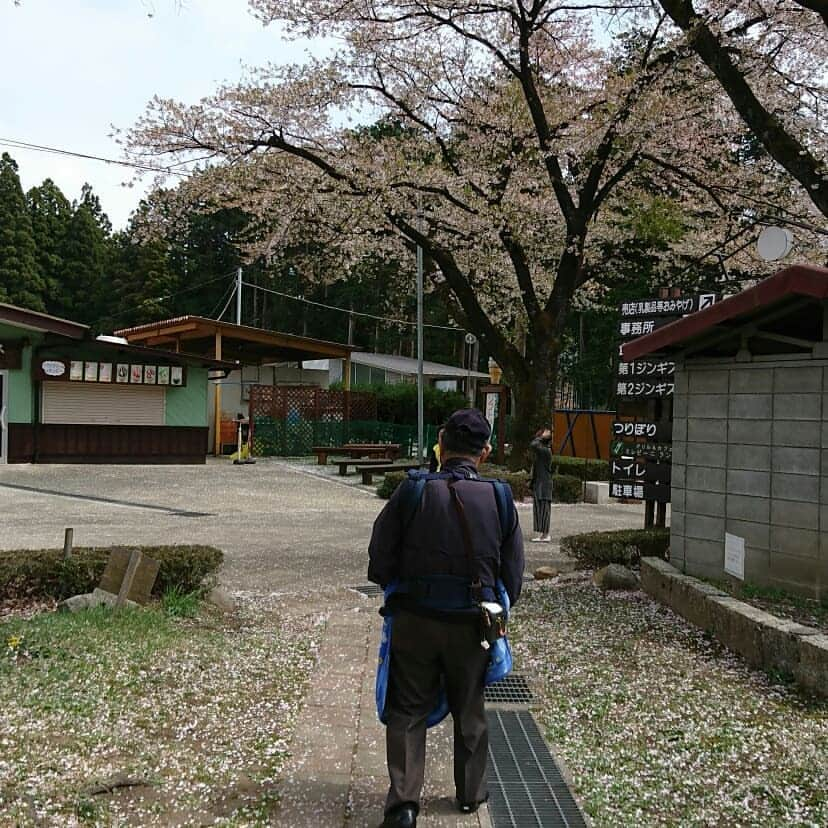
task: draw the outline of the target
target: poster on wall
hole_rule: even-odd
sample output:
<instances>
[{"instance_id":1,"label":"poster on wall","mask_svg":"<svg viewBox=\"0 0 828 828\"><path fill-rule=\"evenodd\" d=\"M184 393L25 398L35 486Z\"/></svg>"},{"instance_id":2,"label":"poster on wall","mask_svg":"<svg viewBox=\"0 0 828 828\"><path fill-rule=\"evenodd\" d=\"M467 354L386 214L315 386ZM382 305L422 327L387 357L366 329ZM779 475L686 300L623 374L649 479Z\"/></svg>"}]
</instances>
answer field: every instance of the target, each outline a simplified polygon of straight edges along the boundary
<instances>
[{"instance_id":1,"label":"poster on wall","mask_svg":"<svg viewBox=\"0 0 828 828\"><path fill-rule=\"evenodd\" d=\"M96 382L98 379L98 362L85 362L84 381L91 382Z\"/></svg>"},{"instance_id":2,"label":"poster on wall","mask_svg":"<svg viewBox=\"0 0 828 828\"><path fill-rule=\"evenodd\" d=\"M73 361L70 362L70 373L69 377L71 381L82 381L84 376L84 363L81 361Z\"/></svg>"},{"instance_id":3,"label":"poster on wall","mask_svg":"<svg viewBox=\"0 0 828 828\"><path fill-rule=\"evenodd\" d=\"M160 385L168 385L170 382L170 370L169 366L159 366L157 370L157 383Z\"/></svg>"},{"instance_id":4,"label":"poster on wall","mask_svg":"<svg viewBox=\"0 0 828 828\"><path fill-rule=\"evenodd\" d=\"M181 386L183 383L183 370L181 366L173 366L170 370L170 384L174 386Z\"/></svg>"},{"instance_id":5,"label":"poster on wall","mask_svg":"<svg viewBox=\"0 0 828 828\"><path fill-rule=\"evenodd\" d=\"M112 363L100 363L99 367L98 378L99 381L109 383L112 381Z\"/></svg>"},{"instance_id":6,"label":"poster on wall","mask_svg":"<svg viewBox=\"0 0 828 828\"><path fill-rule=\"evenodd\" d=\"M130 369L128 364L117 364L116 371L116 383L128 383L130 376Z\"/></svg>"},{"instance_id":7,"label":"poster on wall","mask_svg":"<svg viewBox=\"0 0 828 828\"><path fill-rule=\"evenodd\" d=\"M141 384L143 381L143 365L132 365L131 368L130 379L131 383L136 384Z\"/></svg>"},{"instance_id":8,"label":"poster on wall","mask_svg":"<svg viewBox=\"0 0 828 828\"><path fill-rule=\"evenodd\" d=\"M156 384L156 379L157 371L156 366L146 365L148 366L144 366L144 376L143 380L145 384Z\"/></svg>"}]
</instances>

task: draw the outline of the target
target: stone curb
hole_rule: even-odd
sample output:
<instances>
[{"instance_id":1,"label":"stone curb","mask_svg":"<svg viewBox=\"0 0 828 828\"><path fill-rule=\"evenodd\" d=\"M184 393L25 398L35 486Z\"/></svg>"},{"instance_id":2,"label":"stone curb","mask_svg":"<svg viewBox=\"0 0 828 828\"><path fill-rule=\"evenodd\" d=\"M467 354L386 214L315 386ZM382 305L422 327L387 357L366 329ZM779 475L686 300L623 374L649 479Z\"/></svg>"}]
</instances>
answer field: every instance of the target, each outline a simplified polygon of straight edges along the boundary
<instances>
[{"instance_id":1,"label":"stone curb","mask_svg":"<svg viewBox=\"0 0 828 828\"><path fill-rule=\"evenodd\" d=\"M668 606L685 619L714 635L722 644L744 657L752 666L769 671L778 671L791 676L805 689L828 698L828 636L815 629L770 614L732 597L720 590L693 577L681 573L668 563L658 558L642 558L640 571L643 589L656 600Z\"/></svg>"}]
</instances>

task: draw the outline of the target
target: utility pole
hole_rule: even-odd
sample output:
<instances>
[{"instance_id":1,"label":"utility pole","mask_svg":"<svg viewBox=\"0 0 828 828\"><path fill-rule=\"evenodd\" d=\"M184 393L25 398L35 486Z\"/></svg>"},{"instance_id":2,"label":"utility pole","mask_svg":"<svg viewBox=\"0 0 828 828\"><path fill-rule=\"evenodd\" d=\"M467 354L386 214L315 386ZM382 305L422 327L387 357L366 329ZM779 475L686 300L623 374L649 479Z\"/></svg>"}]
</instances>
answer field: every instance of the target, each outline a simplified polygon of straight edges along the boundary
<instances>
[{"instance_id":1,"label":"utility pole","mask_svg":"<svg viewBox=\"0 0 828 828\"><path fill-rule=\"evenodd\" d=\"M242 312L242 268L241 266L237 268L236 291L236 324L241 326Z\"/></svg>"},{"instance_id":2,"label":"utility pole","mask_svg":"<svg viewBox=\"0 0 828 828\"><path fill-rule=\"evenodd\" d=\"M423 337L423 251L422 246L418 243L417 248L417 353L418 363L417 386L417 416L418 428L417 459L419 464L423 460L424 436L424 393L423 384L424 380L423 351L424 346ZM423 217L421 196L418 195L418 230L423 233Z\"/></svg>"}]
</instances>

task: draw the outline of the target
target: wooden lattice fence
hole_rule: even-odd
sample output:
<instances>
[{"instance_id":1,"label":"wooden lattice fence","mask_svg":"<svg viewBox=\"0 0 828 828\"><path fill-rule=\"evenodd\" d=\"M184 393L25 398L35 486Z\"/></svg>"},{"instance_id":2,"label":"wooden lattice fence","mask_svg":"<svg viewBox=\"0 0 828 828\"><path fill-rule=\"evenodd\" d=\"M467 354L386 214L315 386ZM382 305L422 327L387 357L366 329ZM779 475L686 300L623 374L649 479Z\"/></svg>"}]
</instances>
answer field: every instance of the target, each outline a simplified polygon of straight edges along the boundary
<instances>
[{"instance_id":1,"label":"wooden lattice fence","mask_svg":"<svg viewBox=\"0 0 828 828\"><path fill-rule=\"evenodd\" d=\"M376 395L366 392L354 392L305 386L275 386L253 385L250 394L250 415L253 428L252 440L254 454L291 456L306 455L317 445L334 445L364 439L360 436L366 431L366 423L376 422L377 412ZM382 437L376 436L369 441L380 441Z\"/></svg>"}]
</instances>

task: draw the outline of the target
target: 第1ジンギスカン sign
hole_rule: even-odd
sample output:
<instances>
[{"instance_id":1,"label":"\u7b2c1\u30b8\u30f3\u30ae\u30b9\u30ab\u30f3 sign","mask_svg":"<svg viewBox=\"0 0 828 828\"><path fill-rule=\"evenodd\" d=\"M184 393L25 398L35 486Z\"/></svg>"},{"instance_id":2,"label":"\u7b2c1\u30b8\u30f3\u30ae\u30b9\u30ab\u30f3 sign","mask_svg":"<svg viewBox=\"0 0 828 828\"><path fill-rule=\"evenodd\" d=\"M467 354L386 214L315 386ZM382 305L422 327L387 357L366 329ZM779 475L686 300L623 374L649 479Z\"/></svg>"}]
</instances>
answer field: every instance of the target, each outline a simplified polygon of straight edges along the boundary
<instances>
[{"instance_id":1,"label":"\u7b2c1\u30b8\u30f3\u30ae\u30b9\u30ab\u30f3 sign","mask_svg":"<svg viewBox=\"0 0 828 828\"><path fill-rule=\"evenodd\" d=\"M619 307L621 318L667 316L679 317L706 309L721 299L721 294L707 293L693 296L687 296L659 299L645 299L621 303Z\"/></svg>"},{"instance_id":2,"label":"\u7b2c1\u30b8\u30f3\u30ae\u30b9\u30ab\u30f3 sign","mask_svg":"<svg viewBox=\"0 0 828 828\"><path fill-rule=\"evenodd\" d=\"M629 362L620 362L618 365L618 377L636 380L647 379L660 379L674 376L675 372L675 362L670 360L634 360Z\"/></svg>"}]
</instances>

